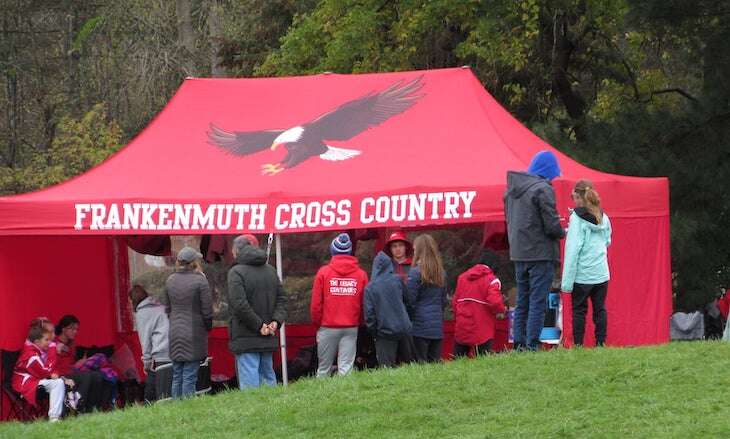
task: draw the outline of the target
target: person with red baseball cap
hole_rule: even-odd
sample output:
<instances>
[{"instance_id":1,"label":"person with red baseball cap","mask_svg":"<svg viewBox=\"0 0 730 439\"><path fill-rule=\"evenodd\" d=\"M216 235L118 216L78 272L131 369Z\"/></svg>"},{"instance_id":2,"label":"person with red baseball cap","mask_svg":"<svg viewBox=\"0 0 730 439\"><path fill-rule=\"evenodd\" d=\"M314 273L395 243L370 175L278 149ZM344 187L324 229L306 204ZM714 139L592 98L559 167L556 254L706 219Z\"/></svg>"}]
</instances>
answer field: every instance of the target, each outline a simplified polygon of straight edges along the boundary
<instances>
[{"instance_id":1,"label":"person with red baseball cap","mask_svg":"<svg viewBox=\"0 0 730 439\"><path fill-rule=\"evenodd\" d=\"M404 232L399 230L391 233L385 245L384 252L393 259L394 270L403 280L405 282L411 267L413 254L413 247L411 243L407 238Z\"/></svg>"},{"instance_id":2,"label":"person with red baseball cap","mask_svg":"<svg viewBox=\"0 0 730 439\"><path fill-rule=\"evenodd\" d=\"M392 260L394 271L402 280L404 284L407 283L408 275L411 268L413 257L413 246L406 236L404 232L400 230L396 230L389 235L383 250ZM414 351L412 335L408 334L401 338L398 344L397 353L397 362L401 364L413 361Z\"/></svg>"}]
</instances>

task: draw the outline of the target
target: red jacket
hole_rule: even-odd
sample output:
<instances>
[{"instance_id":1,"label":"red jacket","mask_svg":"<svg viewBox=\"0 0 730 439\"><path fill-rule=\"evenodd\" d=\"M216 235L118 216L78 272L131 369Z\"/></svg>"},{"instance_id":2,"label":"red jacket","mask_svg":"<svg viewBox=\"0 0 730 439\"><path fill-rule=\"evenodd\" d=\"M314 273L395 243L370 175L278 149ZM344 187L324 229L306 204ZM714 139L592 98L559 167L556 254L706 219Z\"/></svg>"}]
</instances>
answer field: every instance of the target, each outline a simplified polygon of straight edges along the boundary
<instances>
[{"instance_id":1,"label":"red jacket","mask_svg":"<svg viewBox=\"0 0 730 439\"><path fill-rule=\"evenodd\" d=\"M13 389L22 395L25 400L32 405L36 405L36 392L40 380L50 378L53 371L48 361L49 351L44 352L36 345L27 340L26 341L14 368L11 384Z\"/></svg>"},{"instance_id":2,"label":"red jacket","mask_svg":"<svg viewBox=\"0 0 730 439\"><path fill-rule=\"evenodd\" d=\"M486 265L477 264L459 276L452 304L455 318L454 333L454 338L457 343L465 345L480 345L494 338L495 332L496 314L506 312L501 293L501 282Z\"/></svg>"},{"instance_id":3,"label":"red jacket","mask_svg":"<svg viewBox=\"0 0 730 439\"><path fill-rule=\"evenodd\" d=\"M53 346L53 355L51 359L51 366L58 375L61 376L72 374L76 359L76 348L73 342L69 345L64 343L57 337L55 336ZM58 352L55 347L56 345L63 346ZM49 346L49 352L51 349Z\"/></svg>"},{"instance_id":4,"label":"red jacket","mask_svg":"<svg viewBox=\"0 0 730 439\"><path fill-rule=\"evenodd\" d=\"M362 313L363 292L368 280L367 274L358 266L357 258L347 255L337 255L332 257L330 263L320 268L315 277L312 292L310 308L312 323L318 327L351 327L358 326L363 322Z\"/></svg>"}]
</instances>

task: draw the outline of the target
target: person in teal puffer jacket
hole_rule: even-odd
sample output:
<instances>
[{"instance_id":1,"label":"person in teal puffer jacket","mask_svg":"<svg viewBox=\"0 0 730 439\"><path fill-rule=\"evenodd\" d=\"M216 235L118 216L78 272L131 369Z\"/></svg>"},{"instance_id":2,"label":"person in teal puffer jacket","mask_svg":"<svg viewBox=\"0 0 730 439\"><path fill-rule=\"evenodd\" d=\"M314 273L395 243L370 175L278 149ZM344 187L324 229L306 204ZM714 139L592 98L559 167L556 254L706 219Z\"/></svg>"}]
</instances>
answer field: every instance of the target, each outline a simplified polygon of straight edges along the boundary
<instances>
[{"instance_id":1,"label":"person in teal puffer jacket","mask_svg":"<svg viewBox=\"0 0 730 439\"><path fill-rule=\"evenodd\" d=\"M572 196L577 208L571 214L566 240L561 289L565 292L572 292L573 320L573 333L574 343L579 346L583 344L585 328L585 319L589 297L592 305L595 330L596 345L601 347L605 344L607 332L607 315L605 303L610 276L607 258L607 249L611 241L611 222L600 206L600 198L589 180L580 180L575 185Z\"/></svg>"}]
</instances>

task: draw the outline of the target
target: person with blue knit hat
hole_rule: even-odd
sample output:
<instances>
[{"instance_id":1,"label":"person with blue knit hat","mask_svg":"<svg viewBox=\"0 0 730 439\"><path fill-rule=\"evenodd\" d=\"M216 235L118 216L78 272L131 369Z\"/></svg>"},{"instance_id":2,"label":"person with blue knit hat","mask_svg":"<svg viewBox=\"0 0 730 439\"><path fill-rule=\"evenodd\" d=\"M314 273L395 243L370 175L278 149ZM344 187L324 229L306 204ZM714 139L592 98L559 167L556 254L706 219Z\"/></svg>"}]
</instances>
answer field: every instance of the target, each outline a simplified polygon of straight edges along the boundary
<instances>
[{"instance_id":1,"label":"person with blue knit hat","mask_svg":"<svg viewBox=\"0 0 730 439\"><path fill-rule=\"evenodd\" d=\"M319 269L314 279L310 309L312 323L318 328L316 336L318 356L318 365L317 378L329 377L335 358L337 361L337 371L340 376L346 375L352 370L356 354L358 328L362 322L362 312L363 292L368 282L367 274L359 267L358 260L352 254L352 242L348 234L342 233L333 239L330 245L331 261Z\"/></svg>"},{"instance_id":2,"label":"person with blue knit hat","mask_svg":"<svg viewBox=\"0 0 730 439\"><path fill-rule=\"evenodd\" d=\"M515 265L515 274L518 293L513 323L514 349L537 350L547 304L547 298L554 276L556 265L560 259L559 241L565 236L556 208L556 198L551 182L561 174L557 158L552 151L540 151L532 158L527 172L507 171L507 188L504 198L505 214L511 259Z\"/></svg>"}]
</instances>

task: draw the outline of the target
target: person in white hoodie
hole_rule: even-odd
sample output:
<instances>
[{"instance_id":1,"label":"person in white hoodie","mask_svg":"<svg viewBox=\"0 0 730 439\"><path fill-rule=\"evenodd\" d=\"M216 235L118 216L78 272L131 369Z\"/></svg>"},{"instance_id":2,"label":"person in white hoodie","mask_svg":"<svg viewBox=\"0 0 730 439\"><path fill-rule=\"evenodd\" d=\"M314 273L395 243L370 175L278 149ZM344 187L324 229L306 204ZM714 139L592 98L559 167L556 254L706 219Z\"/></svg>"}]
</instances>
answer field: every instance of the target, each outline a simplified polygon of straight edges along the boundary
<instances>
[{"instance_id":1,"label":"person in white hoodie","mask_svg":"<svg viewBox=\"0 0 730 439\"><path fill-rule=\"evenodd\" d=\"M144 398L148 403L170 396L163 393L168 386L156 386L158 379L156 369L170 363L168 338L169 332L169 321L164 306L154 296L149 296L146 290L141 285L135 285L130 291L130 296L135 314L136 326L142 349L142 358L146 375Z\"/></svg>"}]
</instances>

